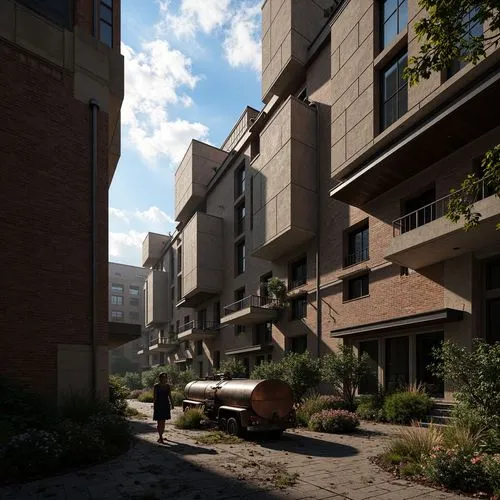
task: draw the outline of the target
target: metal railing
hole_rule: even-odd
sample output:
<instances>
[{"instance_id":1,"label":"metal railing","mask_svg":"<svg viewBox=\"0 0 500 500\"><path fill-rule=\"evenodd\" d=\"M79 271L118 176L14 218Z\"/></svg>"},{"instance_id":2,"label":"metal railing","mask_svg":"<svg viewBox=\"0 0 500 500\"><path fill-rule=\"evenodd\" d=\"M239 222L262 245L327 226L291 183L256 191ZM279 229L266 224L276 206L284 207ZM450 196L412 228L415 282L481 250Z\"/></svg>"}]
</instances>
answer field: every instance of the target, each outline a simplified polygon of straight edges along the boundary
<instances>
[{"instance_id":1,"label":"metal railing","mask_svg":"<svg viewBox=\"0 0 500 500\"><path fill-rule=\"evenodd\" d=\"M288 286L288 290L290 291L295 289L306 284L307 280L306 278L302 278L298 279L289 281Z\"/></svg>"},{"instance_id":2,"label":"metal railing","mask_svg":"<svg viewBox=\"0 0 500 500\"><path fill-rule=\"evenodd\" d=\"M277 307L278 305L278 301L272 298L264 296L251 295L244 298L229 305L224 307L224 314L225 316L235 312L237 312L250 307L264 308Z\"/></svg>"},{"instance_id":3,"label":"metal railing","mask_svg":"<svg viewBox=\"0 0 500 500\"><path fill-rule=\"evenodd\" d=\"M458 190L404 216L393 221L393 237L395 237L418 228L446 215L451 202L457 199L465 201L469 206L494 194L493 190L487 183L488 178L485 177L473 184L474 187L472 192L468 192L470 188Z\"/></svg>"},{"instance_id":4,"label":"metal railing","mask_svg":"<svg viewBox=\"0 0 500 500\"><path fill-rule=\"evenodd\" d=\"M355 252L351 254L349 254L345 257L344 266L345 267L346 267L365 261L369 259L369 250L370 249L366 248L358 252Z\"/></svg>"},{"instance_id":5,"label":"metal railing","mask_svg":"<svg viewBox=\"0 0 500 500\"><path fill-rule=\"evenodd\" d=\"M220 329L220 324L216 322L212 321L205 321L193 320L179 327L178 333L183 333L187 331L195 329L198 330L208 330L212 331Z\"/></svg>"},{"instance_id":6,"label":"metal railing","mask_svg":"<svg viewBox=\"0 0 500 500\"><path fill-rule=\"evenodd\" d=\"M171 335L166 337L158 336L150 340L149 343L150 346L157 345L165 345L174 344L178 343L177 335Z\"/></svg>"}]
</instances>

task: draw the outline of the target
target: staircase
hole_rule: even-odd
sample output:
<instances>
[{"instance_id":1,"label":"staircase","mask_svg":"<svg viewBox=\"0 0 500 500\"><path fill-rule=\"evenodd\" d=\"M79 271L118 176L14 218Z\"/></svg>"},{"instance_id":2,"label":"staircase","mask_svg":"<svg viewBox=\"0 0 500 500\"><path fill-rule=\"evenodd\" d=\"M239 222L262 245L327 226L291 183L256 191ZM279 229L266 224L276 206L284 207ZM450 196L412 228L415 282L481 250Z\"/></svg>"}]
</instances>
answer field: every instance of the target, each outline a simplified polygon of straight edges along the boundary
<instances>
[{"instance_id":1,"label":"staircase","mask_svg":"<svg viewBox=\"0 0 500 500\"><path fill-rule=\"evenodd\" d=\"M427 427L431 424L437 427L441 426L445 426L450 423L451 415L453 409L456 403L450 402L445 402L441 400L436 400L432 409L430 413L421 423L422 427Z\"/></svg>"}]
</instances>

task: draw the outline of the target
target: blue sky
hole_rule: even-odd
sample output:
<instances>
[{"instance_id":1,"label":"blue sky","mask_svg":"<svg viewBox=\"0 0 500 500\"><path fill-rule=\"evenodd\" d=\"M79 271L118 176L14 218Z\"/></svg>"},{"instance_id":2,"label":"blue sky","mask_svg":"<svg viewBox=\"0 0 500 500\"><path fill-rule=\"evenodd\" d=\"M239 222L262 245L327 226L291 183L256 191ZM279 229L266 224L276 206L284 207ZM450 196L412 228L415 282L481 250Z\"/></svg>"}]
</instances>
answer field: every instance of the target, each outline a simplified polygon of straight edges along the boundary
<instances>
[{"instance_id":1,"label":"blue sky","mask_svg":"<svg viewBox=\"0 0 500 500\"><path fill-rule=\"evenodd\" d=\"M110 261L140 266L141 243L147 231L166 232L174 230L174 172L193 137L220 146L247 104L260 109L260 0L122 0L122 53L125 58L125 96L122 108L122 148L121 157L109 193Z\"/></svg>"}]
</instances>

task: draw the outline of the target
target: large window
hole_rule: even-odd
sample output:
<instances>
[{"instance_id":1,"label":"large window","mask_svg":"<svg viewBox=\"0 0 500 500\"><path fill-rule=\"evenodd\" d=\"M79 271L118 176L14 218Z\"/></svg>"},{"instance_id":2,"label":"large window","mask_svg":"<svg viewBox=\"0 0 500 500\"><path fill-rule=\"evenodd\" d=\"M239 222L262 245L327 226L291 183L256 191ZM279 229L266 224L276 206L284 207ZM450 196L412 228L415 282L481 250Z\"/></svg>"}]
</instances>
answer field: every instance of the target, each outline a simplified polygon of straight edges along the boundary
<instances>
[{"instance_id":1,"label":"large window","mask_svg":"<svg viewBox=\"0 0 500 500\"><path fill-rule=\"evenodd\" d=\"M408 96L407 81L403 76L403 72L407 65L407 51L400 54L389 64L387 68L382 71L381 92L381 129L384 130L395 122L405 114L408 108Z\"/></svg>"},{"instance_id":2,"label":"large window","mask_svg":"<svg viewBox=\"0 0 500 500\"><path fill-rule=\"evenodd\" d=\"M302 296L295 298L291 301L291 316L293 320L301 319L307 316L307 295L302 295Z\"/></svg>"},{"instance_id":3,"label":"large window","mask_svg":"<svg viewBox=\"0 0 500 500\"><path fill-rule=\"evenodd\" d=\"M347 237L347 254L345 258L345 267L367 260L369 257L369 228L367 223L360 227L359 227L348 232Z\"/></svg>"},{"instance_id":4,"label":"large window","mask_svg":"<svg viewBox=\"0 0 500 500\"><path fill-rule=\"evenodd\" d=\"M246 254L245 241L242 241L236 244L236 275L239 275L245 272L246 266Z\"/></svg>"},{"instance_id":5,"label":"large window","mask_svg":"<svg viewBox=\"0 0 500 500\"><path fill-rule=\"evenodd\" d=\"M399 33L405 29L408 21L408 9L407 0L383 0L381 3L381 48L383 49L388 46L397 35Z\"/></svg>"},{"instance_id":6,"label":"large window","mask_svg":"<svg viewBox=\"0 0 500 500\"><path fill-rule=\"evenodd\" d=\"M289 288L290 290L305 284L307 280L307 259L308 258L304 257L299 260L291 264L290 269L290 273Z\"/></svg>"},{"instance_id":7,"label":"large window","mask_svg":"<svg viewBox=\"0 0 500 500\"><path fill-rule=\"evenodd\" d=\"M110 47L114 46L113 45L113 0L101 0L100 5L100 40L106 44Z\"/></svg>"},{"instance_id":8,"label":"large window","mask_svg":"<svg viewBox=\"0 0 500 500\"><path fill-rule=\"evenodd\" d=\"M130 306L137 307L139 306L139 299L135 298L130 298L129 301Z\"/></svg>"},{"instance_id":9,"label":"large window","mask_svg":"<svg viewBox=\"0 0 500 500\"><path fill-rule=\"evenodd\" d=\"M112 321L123 321L124 316L122 311L112 311L111 313Z\"/></svg>"},{"instance_id":10,"label":"large window","mask_svg":"<svg viewBox=\"0 0 500 500\"><path fill-rule=\"evenodd\" d=\"M237 198L242 195L245 191L245 181L246 177L245 166L243 165L236 170L235 177L235 198Z\"/></svg>"},{"instance_id":11,"label":"large window","mask_svg":"<svg viewBox=\"0 0 500 500\"><path fill-rule=\"evenodd\" d=\"M123 305L123 296L112 295L111 300L112 305Z\"/></svg>"},{"instance_id":12,"label":"large window","mask_svg":"<svg viewBox=\"0 0 500 500\"><path fill-rule=\"evenodd\" d=\"M72 19L73 0L17 0L22 4L58 25L71 29L73 24Z\"/></svg>"},{"instance_id":13,"label":"large window","mask_svg":"<svg viewBox=\"0 0 500 500\"><path fill-rule=\"evenodd\" d=\"M240 203L235 209L235 232L236 236L240 235L244 232L245 228L245 218L246 212L245 205L244 203Z\"/></svg>"},{"instance_id":14,"label":"large window","mask_svg":"<svg viewBox=\"0 0 500 500\"><path fill-rule=\"evenodd\" d=\"M352 278L347 281L346 284L347 290L346 288L345 300L351 300L363 297L369 295L369 278L368 274L363 274L363 275Z\"/></svg>"},{"instance_id":15,"label":"large window","mask_svg":"<svg viewBox=\"0 0 500 500\"><path fill-rule=\"evenodd\" d=\"M139 286L130 285L129 290L129 294L132 296L139 296L140 290Z\"/></svg>"},{"instance_id":16,"label":"large window","mask_svg":"<svg viewBox=\"0 0 500 500\"><path fill-rule=\"evenodd\" d=\"M122 284L112 283L112 292L118 294L123 294L124 290L124 286Z\"/></svg>"}]
</instances>

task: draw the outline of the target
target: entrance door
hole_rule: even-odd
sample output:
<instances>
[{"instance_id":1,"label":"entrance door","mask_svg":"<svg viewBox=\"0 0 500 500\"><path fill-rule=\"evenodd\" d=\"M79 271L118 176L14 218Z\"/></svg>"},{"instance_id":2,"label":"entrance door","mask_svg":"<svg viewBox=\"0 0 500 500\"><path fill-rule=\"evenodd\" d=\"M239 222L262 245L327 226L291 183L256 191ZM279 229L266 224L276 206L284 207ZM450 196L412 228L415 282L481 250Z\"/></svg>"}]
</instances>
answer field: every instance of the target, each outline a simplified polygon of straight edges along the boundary
<instances>
[{"instance_id":1,"label":"entrance door","mask_svg":"<svg viewBox=\"0 0 500 500\"><path fill-rule=\"evenodd\" d=\"M249 358L247 357L245 357L240 360L242 361L244 368L244 374L247 379L249 376L250 369L249 364Z\"/></svg>"},{"instance_id":2,"label":"entrance door","mask_svg":"<svg viewBox=\"0 0 500 500\"><path fill-rule=\"evenodd\" d=\"M361 394L375 394L378 389L378 340L373 340L371 341L364 341L359 343L359 352L360 356L366 353L369 358L369 364L370 372L360 381L359 392Z\"/></svg>"},{"instance_id":3,"label":"entrance door","mask_svg":"<svg viewBox=\"0 0 500 500\"><path fill-rule=\"evenodd\" d=\"M420 334L416 336L416 368L417 382L425 385L426 389L431 396L440 397L444 397L444 383L442 379L440 379L433 375L429 368L429 365L434 362L433 349L440 346L444 340L444 336L443 332L435 332L437 333Z\"/></svg>"},{"instance_id":4,"label":"entrance door","mask_svg":"<svg viewBox=\"0 0 500 500\"><path fill-rule=\"evenodd\" d=\"M409 382L409 338L405 336L403 337L390 338L386 339L386 355L385 378L385 388L390 391L405 387Z\"/></svg>"}]
</instances>

